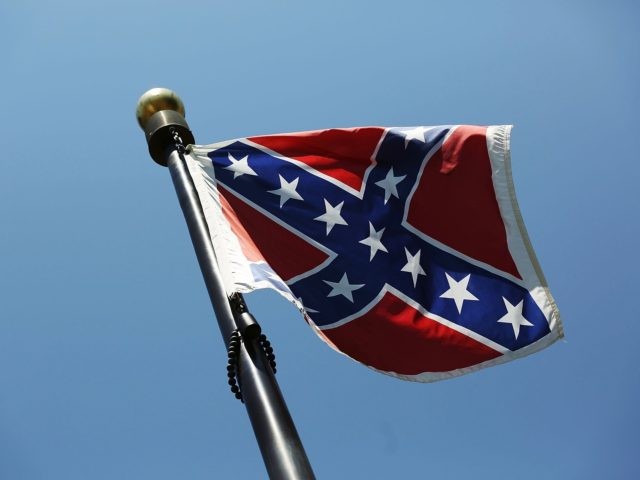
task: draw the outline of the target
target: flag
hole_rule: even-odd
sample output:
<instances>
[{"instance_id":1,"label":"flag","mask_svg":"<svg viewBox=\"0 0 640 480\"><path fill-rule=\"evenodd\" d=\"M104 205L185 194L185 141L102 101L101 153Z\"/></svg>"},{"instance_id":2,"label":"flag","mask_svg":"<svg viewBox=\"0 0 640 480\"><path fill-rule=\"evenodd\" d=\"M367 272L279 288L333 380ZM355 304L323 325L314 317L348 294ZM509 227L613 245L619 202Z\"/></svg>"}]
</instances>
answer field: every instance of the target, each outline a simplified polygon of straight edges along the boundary
<instances>
[{"instance_id":1,"label":"flag","mask_svg":"<svg viewBox=\"0 0 640 480\"><path fill-rule=\"evenodd\" d=\"M333 348L374 369L407 380L427 382L452 377L530 354L563 337L559 314L532 249L516 201L510 169L510 126L436 126L403 128L372 127L336 129L242 138L209 145L190 147L186 161L201 202L228 295L263 288L273 288L297 305L314 331Z\"/></svg>"}]
</instances>

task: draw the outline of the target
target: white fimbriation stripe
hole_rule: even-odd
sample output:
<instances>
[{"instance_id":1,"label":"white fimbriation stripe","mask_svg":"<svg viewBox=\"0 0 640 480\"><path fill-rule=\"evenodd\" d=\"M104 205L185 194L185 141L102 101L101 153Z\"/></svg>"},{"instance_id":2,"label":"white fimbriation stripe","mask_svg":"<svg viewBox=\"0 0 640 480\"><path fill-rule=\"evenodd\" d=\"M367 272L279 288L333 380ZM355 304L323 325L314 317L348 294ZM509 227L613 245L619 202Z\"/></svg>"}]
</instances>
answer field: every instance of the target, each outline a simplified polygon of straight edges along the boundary
<instances>
[{"instance_id":1,"label":"white fimbriation stripe","mask_svg":"<svg viewBox=\"0 0 640 480\"><path fill-rule=\"evenodd\" d=\"M300 280L316 273L324 268L336 258L337 254L318 242L295 229L272 214L237 192L227 185L224 185L225 189L231 194L283 228L289 231L296 236L302 239L327 255L327 259L317 266L290 279L285 283L290 285Z\"/></svg>"},{"instance_id":2,"label":"white fimbriation stripe","mask_svg":"<svg viewBox=\"0 0 640 480\"><path fill-rule=\"evenodd\" d=\"M273 288L298 305L298 303L290 290L283 291L269 282L261 282L255 280L249 266L252 262L244 256L239 240L228 223L222 212L218 191L216 187L215 171L211 161L207 154L209 151L200 147L197 152L194 148L191 154L186 157L189 170L200 199L207 222L214 225L209 228L211 239L216 252L224 252L218 255L218 261L223 277L228 295L235 292L245 293L260 288ZM316 273L324 268L335 259L337 254L316 241L296 230L267 211L239 194L229 187L224 186L230 193L279 225L291 232L327 255L327 259L312 269L294 277L285 282L274 272L274 276L285 285L290 285L300 280Z\"/></svg>"},{"instance_id":3,"label":"white fimbriation stripe","mask_svg":"<svg viewBox=\"0 0 640 480\"><path fill-rule=\"evenodd\" d=\"M283 290L269 281L255 279L250 267L255 263L247 259L242 250L240 241L228 222L222 211L219 195L216 186L215 173L211 161L201 149L197 152L192 150L191 154L185 157L188 169L197 191L207 224L226 292L230 295L236 292L244 293L263 288L272 288L278 291L289 300L296 303L289 289ZM280 282L286 287L285 283L264 263L263 269L270 270L276 282Z\"/></svg>"},{"instance_id":4,"label":"white fimbriation stripe","mask_svg":"<svg viewBox=\"0 0 640 480\"><path fill-rule=\"evenodd\" d=\"M455 377L480 370L489 367L509 362L513 360L527 356L545 348L555 342L558 338L554 331L550 333L536 342L518 350L514 351L509 351L502 355L494 359L478 364L472 366L445 372L426 372L415 375L408 375L380 370L369 366L373 370L405 380L424 383L428 383L436 381Z\"/></svg>"},{"instance_id":5,"label":"white fimbriation stripe","mask_svg":"<svg viewBox=\"0 0 640 480\"><path fill-rule=\"evenodd\" d=\"M416 310L421 314L449 328L465 335L502 354L510 351L507 348L480 335L475 332L428 311L423 306L390 285L385 284L376 297L367 305L359 311L332 324L317 327L324 331L337 328L363 316L375 307L382 299L385 293L389 292Z\"/></svg>"},{"instance_id":6,"label":"white fimbriation stripe","mask_svg":"<svg viewBox=\"0 0 640 480\"><path fill-rule=\"evenodd\" d=\"M292 158L283 156L277 152L249 140L247 138L239 140L247 145L257 149L271 156L286 162L291 163L306 171L306 172L319 178L349 193L357 198L362 199L365 191L367 179L371 171L375 167L376 163L373 154L370 159L372 163L366 169L363 177L361 186L359 190L348 185L315 169L303 162Z\"/></svg>"},{"instance_id":7,"label":"white fimbriation stripe","mask_svg":"<svg viewBox=\"0 0 640 480\"><path fill-rule=\"evenodd\" d=\"M238 141L283 161L291 163L306 171L310 174L322 179L344 190L359 199L363 198L368 178L372 170L377 164L376 157L381 145L389 132L390 128L374 127L370 128L381 128L382 134L372 154L369 158L371 163L365 170L360 189L356 189L311 167L305 163L295 159L284 156L247 138L239 138L207 145L195 145L191 146L191 150L194 155L200 157L206 157L209 152L224 148ZM305 132L296 132L299 133L307 133Z\"/></svg>"},{"instance_id":8,"label":"white fimbriation stripe","mask_svg":"<svg viewBox=\"0 0 640 480\"><path fill-rule=\"evenodd\" d=\"M416 229L411 224L404 220L402 224L405 228L426 242L438 248L471 264L512 282L517 285L525 287L525 282L521 279L481 261L468 256L446 245ZM407 214L405 209L405 220Z\"/></svg>"},{"instance_id":9,"label":"white fimbriation stripe","mask_svg":"<svg viewBox=\"0 0 640 480\"><path fill-rule=\"evenodd\" d=\"M489 264L468 256L461 252L454 249L419 230L409 223L407 219L413 196L417 189L427 164L435 153L439 150L458 127L454 125L447 133L444 138L431 149L426 156L422 164L414 184L407 198L402 222L401 225L426 242L452 255L456 256L473 265L488 271L494 274L507 279L520 286L525 286L523 280L509 273L496 268Z\"/></svg>"},{"instance_id":10,"label":"white fimbriation stripe","mask_svg":"<svg viewBox=\"0 0 640 480\"><path fill-rule=\"evenodd\" d=\"M417 189L427 164L433 155L440 150L441 147L451 135L459 126L452 126L444 137L429 150L423 160L416 178L415 182L406 199L404 216L402 224L406 227L410 225L407 222L408 211L413 197Z\"/></svg>"},{"instance_id":11,"label":"white fimbriation stripe","mask_svg":"<svg viewBox=\"0 0 640 480\"><path fill-rule=\"evenodd\" d=\"M558 332L553 331L532 344L518 350L512 351L494 342L443 318L432 314L393 288L386 285L384 290L377 298L361 311L338 322L329 326L319 327L311 322L312 326L321 339L333 349L375 371L409 381L427 383L455 377L524 357L543 349L556 341L559 337ZM385 291L392 293L418 310L424 315L465 335L502 354L498 357L472 366L445 372L425 372L414 375L401 374L396 372L380 370L351 357L346 353L338 349L329 339L324 332L328 332L332 329L349 322L369 311L382 297Z\"/></svg>"},{"instance_id":12,"label":"white fimbriation stripe","mask_svg":"<svg viewBox=\"0 0 640 480\"><path fill-rule=\"evenodd\" d=\"M516 198L511 171L510 154L510 138L511 126L493 126L487 128L487 146L491 163L493 183L499 207L506 229L508 248L523 279L523 284L529 291L547 319L553 336L559 339L563 335L559 312L554 300L547 287L545 279L529 239Z\"/></svg>"},{"instance_id":13,"label":"white fimbriation stripe","mask_svg":"<svg viewBox=\"0 0 640 480\"><path fill-rule=\"evenodd\" d=\"M383 128L383 133L382 134L374 150L370 159L373 163L373 165L377 164L377 162L376 158L380 149L381 146L384 141L385 140L388 133L388 132L393 129L386 127L388 128ZM373 127L376 128L381 128L383 127Z\"/></svg>"}]
</instances>

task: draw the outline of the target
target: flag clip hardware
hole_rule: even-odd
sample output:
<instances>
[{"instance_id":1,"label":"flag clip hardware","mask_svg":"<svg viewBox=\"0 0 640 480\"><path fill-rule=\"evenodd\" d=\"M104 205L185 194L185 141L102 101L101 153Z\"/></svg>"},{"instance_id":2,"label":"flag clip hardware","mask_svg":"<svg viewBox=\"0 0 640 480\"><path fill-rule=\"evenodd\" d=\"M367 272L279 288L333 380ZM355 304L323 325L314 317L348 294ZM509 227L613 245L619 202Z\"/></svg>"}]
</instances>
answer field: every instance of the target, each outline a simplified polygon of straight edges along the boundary
<instances>
[{"instance_id":1,"label":"flag clip hardware","mask_svg":"<svg viewBox=\"0 0 640 480\"><path fill-rule=\"evenodd\" d=\"M274 374L276 373L276 368L275 355L270 343L265 334L263 334L260 326L256 319L248 310L242 294L236 292L229 297L229 301L234 314L234 318L241 337L248 340L257 340L264 351Z\"/></svg>"},{"instance_id":2,"label":"flag clip hardware","mask_svg":"<svg viewBox=\"0 0 640 480\"><path fill-rule=\"evenodd\" d=\"M262 333L260 325L255 318L249 311L243 297L240 293L233 293L229 298L229 302L233 312L235 321L242 336L246 338L257 339Z\"/></svg>"},{"instance_id":3,"label":"flag clip hardware","mask_svg":"<svg viewBox=\"0 0 640 480\"><path fill-rule=\"evenodd\" d=\"M183 141L175 127L172 127L169 129L176 147L176 149L182 156L186 151L186 149L184 145Z\"/></svg>"}]
</instances>

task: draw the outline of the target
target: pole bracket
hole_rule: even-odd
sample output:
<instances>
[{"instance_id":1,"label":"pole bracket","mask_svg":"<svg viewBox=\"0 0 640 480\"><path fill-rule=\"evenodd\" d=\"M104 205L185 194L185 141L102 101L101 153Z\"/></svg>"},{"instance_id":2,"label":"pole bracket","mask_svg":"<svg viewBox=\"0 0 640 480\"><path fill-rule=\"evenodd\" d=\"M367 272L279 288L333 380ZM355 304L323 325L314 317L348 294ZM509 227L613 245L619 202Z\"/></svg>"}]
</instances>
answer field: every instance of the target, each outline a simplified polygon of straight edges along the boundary
<instances>
[{"instance_id":1,"label":"pole bracket","mask_svg":"<svg viewBox=\"0 0 640 480\"><path fill-rule=\"evenodd\" d=\"M257 339L261 334L261 327L253 315L249 311L242 295L236 292L232 294L229 298L230 305L234 315L235 321L242 336L246 338Z\"/></svg>"}]
</instances>

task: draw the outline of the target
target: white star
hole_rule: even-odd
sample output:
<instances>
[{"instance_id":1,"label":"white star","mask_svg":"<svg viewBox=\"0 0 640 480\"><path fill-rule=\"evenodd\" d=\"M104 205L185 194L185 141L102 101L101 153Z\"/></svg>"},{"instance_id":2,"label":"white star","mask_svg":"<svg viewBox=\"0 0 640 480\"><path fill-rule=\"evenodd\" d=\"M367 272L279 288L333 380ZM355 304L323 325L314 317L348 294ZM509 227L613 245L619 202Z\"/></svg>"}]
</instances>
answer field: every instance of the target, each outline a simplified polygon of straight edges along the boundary
<instances>
[{"instance_id":1,"label":"white star","mask_svg":"<svg viewBox=\"0 0 640 480\"><path fill-rule=\"evenodd\" d=\"M375 183L377 185L384 189L385 193L385 197L384 202L386 204L390 197L392 195L399 199L399 195L397 189L397 185L407 176L405 175L395 177L393 171L391 167L385 178Z\"/></svg>"},{"instance_id":2,"label":"white star","mask_svg":"<svg viewBox=\"0 0 640 480\"><path fill-rule=\"evenodd\" d=\"M407 260L407 264L400 271L411 273L413 280L414 287L416 286L418 277L420 275L426 276L425 270L421 267L420 262L421 250L418 250L415 256L411 254L405 246L405 251Z\"/></svg>"},{"instance_id":3,"label":"white star","mask_svg":"<svg viewBox=\"0 0 640 480\"><path fill-rule=\"evenodd\" d=\"M454 300L459 313L461 313L464 300L477 301L479 299L469 292L467 288L470 278L470 274L465 277L461 280L457 281L451 277L448 273L444 272L450 288L442 294L439 298L446 298Z\"/></svg>"},{"instance_id":4,"label":"white star","mask_svg":"<svg viewBox=\"0 0 640 480\"><path fill-rule=\"evenodd\" d=\"M512 325L513 329L516 339L518 338L521 325L522 326L534 326L522 315L523 304L524 300L522 300L515 306L510 303L506 298L502 297L507 311L505 315L498 320L499 323L509 323Z\"/></svg>"},{"instance_id":5,"label":"white star","mask_svg":"<svg viewBox=\"0 0 640 480\"><path fill-rule=\"evenodd\" d=\"M348 225L346 221L342 217L340 214L344 201L339 203L336 207L332 206L325 198L324 200L326 212L323 214L315 218L314 220L321 221L326 223L326 234L328 235L332 229L336 224L341 225Z\"/></svg>"},{"instance_id":6,"label":"white star","mask_svg":"<svg viewBox=\"0 0 640 480\"><path fill-rule=\"evenodd\" d=\"M375 230L371 222L369 222L369 236L358 242L370 247L370 261L374 258L375 254L380 250L385 252L389 252L388 251L381 241L382 234L384 233L385 228L383 228L379 231Z\"/></svg>"},{"instance_id":7,"label":"white star","mask_svg":"<svg viewBox=\"0 0 640 480\"><path fill-rule=\"evenodd\" d=\"M409 130L404 131L405 137L405 149L407 148L410 141L413 140L417 140L425 144L425 139L424 135L425 131L424 127L416 127Z\"/></svg>"},{"instance_id":8,"label":"white star","mask_svg":"<svg viewBox=\"0 0 640 480\"><path fill-rule=\"evenodd\" d=\"M332 282L325 280L323 281L332 287L331 291L326 297L331 297L341 295L345 297L353 303L352 291L362 288L365 284L349 284L348 278L345 272L339 282Z\"/></svg>"},{"instance_id":9,"label":"white star","mask_svg":"<svg viewBox=\"0 0 640 480\"><path fill-rule=\"evenodd\" d=\"M280 188L268 192L280 196L280 208L282 208L287 201L291 199L299 200L303 200L296 190L297 185L299 180L299 176L290 182L288 182L279 174L280 184Z\"/></svg>"},{"instance_id":10,"label":"white star","mask_svg":"<svg viewBox=\"0 0 640 480\"><path fill-rule=\"evenodd\" d=\"M244 174L253 175L257 175L255 171L249 167L248 162L248 155L238 160L229 152L228 158L231 163L230 165L223 168L234 172L234 179Z\"/></svg>"}]
</instances>

